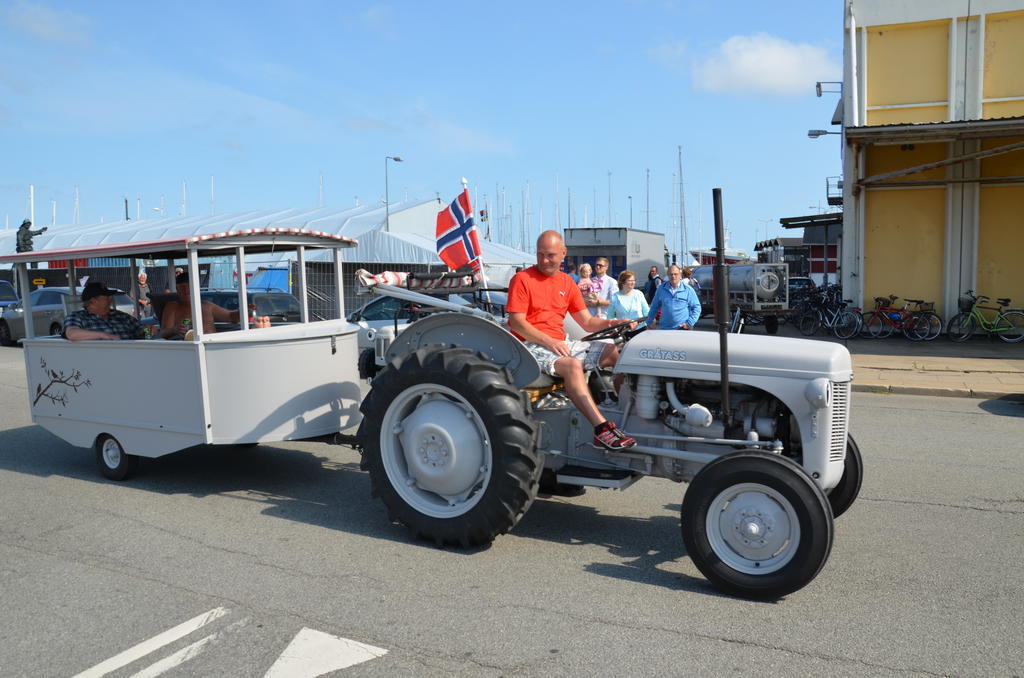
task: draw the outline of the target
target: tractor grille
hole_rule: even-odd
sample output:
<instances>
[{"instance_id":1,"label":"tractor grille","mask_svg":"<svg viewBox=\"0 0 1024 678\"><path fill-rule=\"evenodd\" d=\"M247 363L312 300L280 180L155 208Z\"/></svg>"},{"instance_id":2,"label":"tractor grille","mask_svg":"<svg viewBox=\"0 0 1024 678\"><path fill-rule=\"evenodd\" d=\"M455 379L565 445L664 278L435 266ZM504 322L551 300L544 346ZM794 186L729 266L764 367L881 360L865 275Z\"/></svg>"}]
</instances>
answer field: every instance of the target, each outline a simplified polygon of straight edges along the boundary
<instances>
[{"instance_id":1,"label":"tractor grille","mask_svg":"<svg viewBox=\"0 0 1024 678\"><path fill-rule=\"evenodd\" d=\"M830 461L841 461L845 460L847 431L849 418L850 382L832 382L832 401L830 443Z\"/></svg>"}]
</instances>

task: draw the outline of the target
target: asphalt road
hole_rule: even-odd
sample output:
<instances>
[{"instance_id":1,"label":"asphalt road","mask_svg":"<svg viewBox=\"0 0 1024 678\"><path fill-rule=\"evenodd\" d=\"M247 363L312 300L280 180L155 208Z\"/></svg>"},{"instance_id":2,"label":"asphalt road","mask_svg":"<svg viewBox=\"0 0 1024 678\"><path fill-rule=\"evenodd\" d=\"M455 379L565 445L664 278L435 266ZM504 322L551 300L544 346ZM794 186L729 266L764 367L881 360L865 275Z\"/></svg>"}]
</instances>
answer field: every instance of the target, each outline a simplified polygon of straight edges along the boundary
<instances>
[{"instance_id":1,"label":"asphalt road","mask_svg":"<svg viewBox=\"0 0 1024 678\"><path fill-rule=\"evenodd\" d=\"M777 602L759 603L722 596L707 584L686 556L678 529L683 486L660 480L643 481L624 492L590 490L582 498L539 498L513 533L480 550L440 549L410 540L371 496L356 453L346 448L314 444L275 444L252 449L198 448L144 463L135 479L118 484L101 478L90 451L71 447L29 421L21 349L2 348L0 363L0 676L72 676L142 644L111 676L186 676L263 676L304 628L372 646L387 654L328 675L391 676L737 675L746 676L1011 676L1024 674L1024 405L1006 402L855 393L852 430L866 459L866 478L860 500L837 523L835 546L823 572L808 587ZM169 629L198 617L202 621L167 641ZM142 377L133 380L140 398L147 388Z\"/></svg>"}]
</instances>

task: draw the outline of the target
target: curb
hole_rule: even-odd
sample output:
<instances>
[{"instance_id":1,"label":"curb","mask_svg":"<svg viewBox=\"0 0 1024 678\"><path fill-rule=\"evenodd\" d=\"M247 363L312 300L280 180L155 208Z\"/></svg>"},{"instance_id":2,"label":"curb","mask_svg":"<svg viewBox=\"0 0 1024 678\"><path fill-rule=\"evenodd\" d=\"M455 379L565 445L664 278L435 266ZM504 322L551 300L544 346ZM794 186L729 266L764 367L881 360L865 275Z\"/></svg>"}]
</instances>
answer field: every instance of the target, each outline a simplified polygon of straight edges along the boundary
<instances>
[{"instance_id":1,"label":"curb","mask_svg":"<svg viewBox=\"0 0 1024 678\"><path fill-rule=\"evenodd\" d=\"M896 394L929 396L973 398L980 399L1004 399L1014 401L1024 402L1024 393L977 390L964 388L911 386L870 383L855 383L851 386L854 392L862 392L882 394Z\"/></svg>"}]
</instances>

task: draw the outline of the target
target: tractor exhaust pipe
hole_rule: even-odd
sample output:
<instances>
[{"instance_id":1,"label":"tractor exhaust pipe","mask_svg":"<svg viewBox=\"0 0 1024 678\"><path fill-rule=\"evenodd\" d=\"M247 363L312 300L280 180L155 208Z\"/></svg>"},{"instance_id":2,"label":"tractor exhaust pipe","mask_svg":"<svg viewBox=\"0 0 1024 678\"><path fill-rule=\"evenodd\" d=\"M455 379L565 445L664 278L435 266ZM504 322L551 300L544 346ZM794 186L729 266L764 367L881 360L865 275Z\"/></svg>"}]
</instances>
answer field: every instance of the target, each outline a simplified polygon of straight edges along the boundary
<instances>
[{"instance_id":1,"label":"tractor exhaust pipe","mask_svg":"<svg viewBox=\"0 0 1024 678\"><path fill-rule=\"evenodd\" d=\"M715 316L720 338L720 370L722 413L726 429L732 425L729 395L728 346L728 336L730 319L729 304L728 277L725 262L725 243L721 188L713 188L716 262L714 270L714 292Z\"/></svg>"}]
</instances>

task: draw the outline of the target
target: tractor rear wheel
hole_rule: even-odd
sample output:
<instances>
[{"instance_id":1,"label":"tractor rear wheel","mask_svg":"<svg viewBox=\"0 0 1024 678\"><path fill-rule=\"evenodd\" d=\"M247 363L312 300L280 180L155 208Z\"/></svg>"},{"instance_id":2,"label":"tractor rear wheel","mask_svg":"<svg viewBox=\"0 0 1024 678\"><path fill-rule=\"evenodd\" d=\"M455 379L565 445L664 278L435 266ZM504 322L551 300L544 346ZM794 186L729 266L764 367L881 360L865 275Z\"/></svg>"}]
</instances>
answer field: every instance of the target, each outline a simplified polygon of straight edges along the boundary
<instances>
[{"instance_id":1,"label":"tractor rear wheel","mask_svg":"<svg viewBox=\"0 0 1024 678\"><path fill-rule=\"evenodd\" d=\"M410 353L381 370L373 380L371 391L362 404L363 421L358 434L363 447L362 468L370 473L372 492L386 504L390 520L406 525L414 536L432 540L439 545L454 544L466 547L486 544L514 527L536 497L543 463L536 446L537 431L525 396L514 386L509 372L469 349L429 346Z\"/></svg>"},{"instance_id":2,"label":"tractor rear wheel","mask_svg":"<svg viewBox=\"0 0 1024 678\"><path fill-rule=\"evenodd\" d=\"M799 589L814 579L827 561L833 542L833 518L828 499L803 468L786 458L759 451L740 451L723 456L706 465L692 480L683 498L681 528L686 550L697 567L715 586L728 593L752 599L776 599Z\"/></svg>"}]
</instances>

